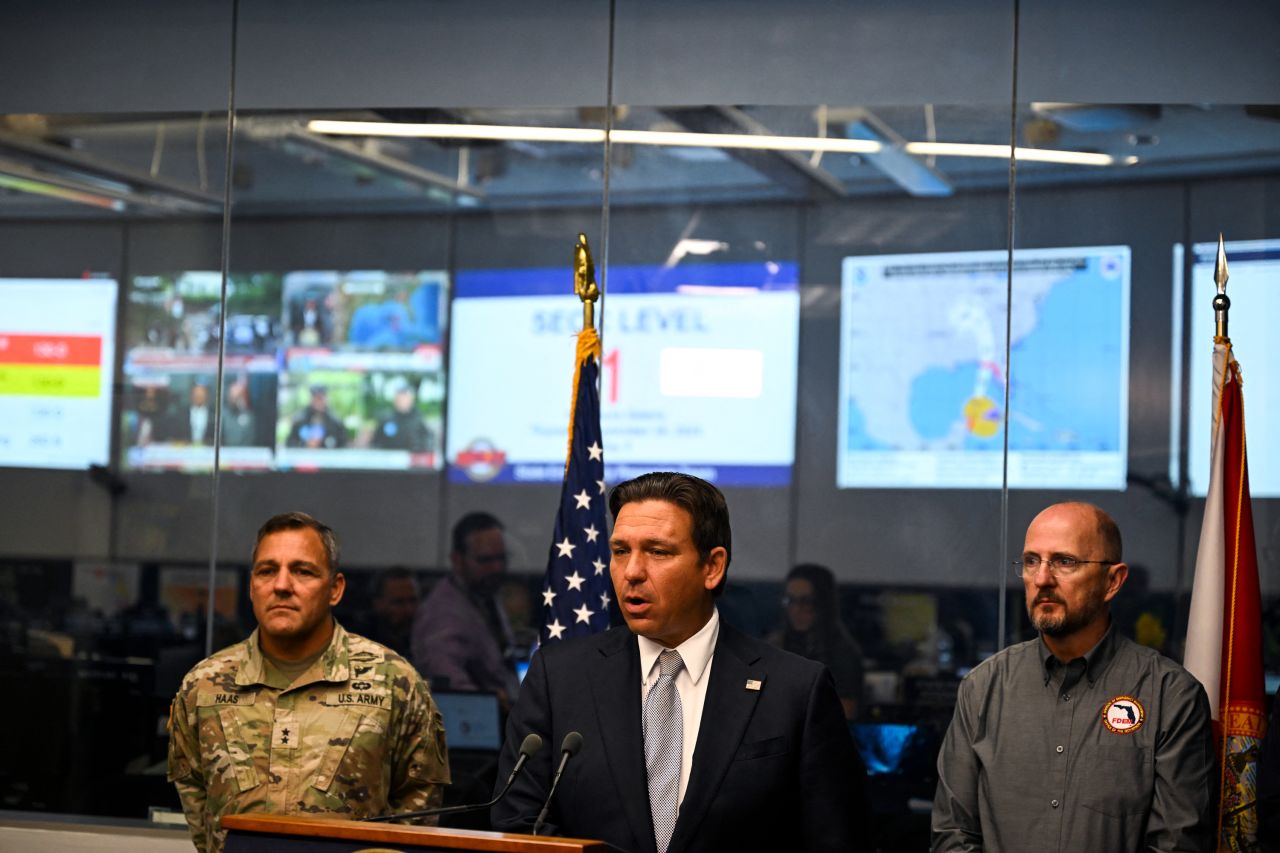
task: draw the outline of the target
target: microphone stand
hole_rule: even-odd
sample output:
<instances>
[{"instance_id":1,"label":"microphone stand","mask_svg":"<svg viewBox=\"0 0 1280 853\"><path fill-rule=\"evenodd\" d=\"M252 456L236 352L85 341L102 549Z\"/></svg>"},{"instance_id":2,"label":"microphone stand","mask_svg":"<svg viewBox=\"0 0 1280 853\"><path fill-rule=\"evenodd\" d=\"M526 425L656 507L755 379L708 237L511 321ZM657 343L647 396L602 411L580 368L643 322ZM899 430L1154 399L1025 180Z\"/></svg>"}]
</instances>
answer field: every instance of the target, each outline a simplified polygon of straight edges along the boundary
<instances>
[{"instance_id":1,"label":"microphone stand","mask_svg":"<svg viewBox=\"0 0 1280 853\"><path fill-rule=\"evenodd\" d=\"M512 787L515 780L532 756L542 748L542 738L532 733L525 738L521 746L519 758L501 791L489 801L484 803L431 808L409 812L361 818L365 822L383 822L462 813L490 808L502 799Z\"/></svg>"},{"instance_id":2,"label":"microphone stand","mask_svg":"<svg viewBox=\"0 0 1280 853\"><path fill-rule=\"evenodd\" d=\"M582 746L582 737L580 733L573 731L567 734L562 743L562 757L546 799L532 829L531 835L537 835L542 827L549 812L549 806L568 761Z\"/></svg>"}]
</instances>

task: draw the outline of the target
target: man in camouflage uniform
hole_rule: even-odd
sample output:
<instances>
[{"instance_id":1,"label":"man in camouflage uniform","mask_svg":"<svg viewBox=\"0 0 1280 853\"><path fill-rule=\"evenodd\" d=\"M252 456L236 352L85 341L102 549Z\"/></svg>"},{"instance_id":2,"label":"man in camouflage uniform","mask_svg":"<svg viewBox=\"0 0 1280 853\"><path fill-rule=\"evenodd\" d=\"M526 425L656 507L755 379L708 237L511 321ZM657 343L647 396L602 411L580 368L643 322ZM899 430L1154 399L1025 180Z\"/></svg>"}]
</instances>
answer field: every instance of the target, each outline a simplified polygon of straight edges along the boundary
<instances>
[{"instance_id":1,"label":"man in camouflage uniform","mask_svg":"<svg viewBox=\"0 0 1280 853\"><path fill-rule=\"evenodd\" d=\"M224 845L221 816L234 813L319 814L353 818L423 809L439 805L449 775L442 719L424 681L407 661L387 648L342 629L330 611L342 598L346 580L337 570L337 542L331 529L303 513L286 513L269 519L258 532L250 578L250 595L258 627L247 640L212 655L188 673L173 704L170 719L169 779L176 784L197 850L217 853Z\"/></svg>"}]
</instances>

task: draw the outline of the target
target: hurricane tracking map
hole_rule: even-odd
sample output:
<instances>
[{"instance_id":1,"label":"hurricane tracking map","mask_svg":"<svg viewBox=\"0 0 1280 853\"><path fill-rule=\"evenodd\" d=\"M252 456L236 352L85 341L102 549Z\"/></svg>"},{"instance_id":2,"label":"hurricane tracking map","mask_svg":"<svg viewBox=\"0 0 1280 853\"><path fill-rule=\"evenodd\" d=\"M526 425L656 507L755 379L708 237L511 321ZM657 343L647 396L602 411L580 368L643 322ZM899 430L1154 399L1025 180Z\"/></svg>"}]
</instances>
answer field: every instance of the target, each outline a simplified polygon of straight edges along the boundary
<instances>
[{"instance_id":1,"label":"hurricane tracking map","mask_svg":"<svg viewBox=\"0 0 1280 853\"><path fill-rule=\"evenodd\" d=\"M1126 246L1015 251L1012 302L1007 299L1007 255L1001 251L850 257L843 260L837 482L840 488L999 488L1005 437L1005 387L1008 382L1009 485L1013 487L1123 489L1126 478L1130 253ZM1006 307L1010 308L1011 367L1005 372Z\"/></svg>"}]
</instances>

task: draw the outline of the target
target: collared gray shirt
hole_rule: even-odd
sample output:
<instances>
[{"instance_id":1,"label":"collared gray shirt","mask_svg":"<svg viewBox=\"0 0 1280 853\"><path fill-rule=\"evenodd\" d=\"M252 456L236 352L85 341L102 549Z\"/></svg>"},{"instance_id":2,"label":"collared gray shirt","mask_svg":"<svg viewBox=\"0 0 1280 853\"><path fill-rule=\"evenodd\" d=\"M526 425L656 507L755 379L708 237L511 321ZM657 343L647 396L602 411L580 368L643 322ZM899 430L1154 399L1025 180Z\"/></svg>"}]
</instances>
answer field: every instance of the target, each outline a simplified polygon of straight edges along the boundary
<instances>
[{"instance_id":1,"label":"collared gray shirt","mask_svg":"<svg viewBox=\"0 0 1280 853\"><path fill-rule=\"evenodd\" d=\"M1040 638L1009 647L975 668L960 684L955 712L938 757L939 779L932 818L933 852L942 851L1091 851L1211 851L1215 827L1212 810L1215 761L1208 701L1201 684L1175 662L1110 630L1086 656L1064 664L1057 661Z\"/></svg>"}]
</instances>

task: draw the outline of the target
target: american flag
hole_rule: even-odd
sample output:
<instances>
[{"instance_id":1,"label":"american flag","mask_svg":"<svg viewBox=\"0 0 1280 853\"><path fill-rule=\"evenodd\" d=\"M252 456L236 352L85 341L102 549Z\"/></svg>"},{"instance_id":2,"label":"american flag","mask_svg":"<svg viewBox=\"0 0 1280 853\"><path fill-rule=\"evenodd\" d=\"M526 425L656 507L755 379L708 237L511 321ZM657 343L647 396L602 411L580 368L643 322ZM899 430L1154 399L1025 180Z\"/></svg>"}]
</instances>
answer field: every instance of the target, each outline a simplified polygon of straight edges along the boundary
<instances>
[{"instance_id":1,"label":"american flag","mask_svg":"<svg viewBox=\"0 0 1280 853\"><path fill-rule=\"evenodd\" d=\"M601 352L600 340L593 328L583 329L578 339L568 459L542 591L544 623L540 636L541 643L595 633L609 628L612 587L608 569L610 557L606 516L606 490L600 422L600 404L597 384Z\"/></svg>"}]
</instances>

